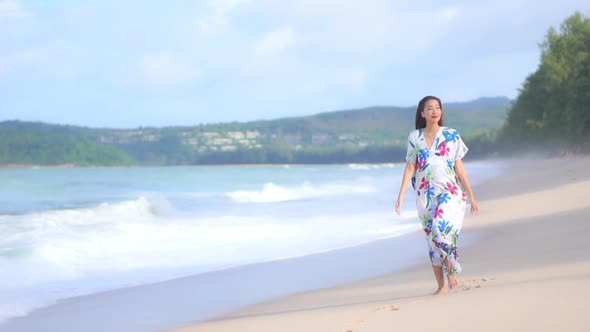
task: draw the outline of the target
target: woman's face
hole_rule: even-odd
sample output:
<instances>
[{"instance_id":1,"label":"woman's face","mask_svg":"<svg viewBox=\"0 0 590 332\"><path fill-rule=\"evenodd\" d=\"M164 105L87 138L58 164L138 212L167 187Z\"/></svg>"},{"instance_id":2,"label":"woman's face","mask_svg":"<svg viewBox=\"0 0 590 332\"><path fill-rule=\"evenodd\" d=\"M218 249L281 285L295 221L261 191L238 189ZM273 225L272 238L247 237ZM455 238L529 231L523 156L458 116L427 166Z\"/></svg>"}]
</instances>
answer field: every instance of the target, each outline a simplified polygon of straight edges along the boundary
<instances>
[{"instance_id":1,"label":"woman's face","mask_svg":"<svg viewBox=\"0 0 590 332\"><path fill-rule=\"evenodd\" d=\"M442 115L442 110L437 100L433 99L429 99L431 100L426 101L424 109L421 113L422 117L426 120L427 124L436 124L441 119Z\"/></svg>"}]
</instances>

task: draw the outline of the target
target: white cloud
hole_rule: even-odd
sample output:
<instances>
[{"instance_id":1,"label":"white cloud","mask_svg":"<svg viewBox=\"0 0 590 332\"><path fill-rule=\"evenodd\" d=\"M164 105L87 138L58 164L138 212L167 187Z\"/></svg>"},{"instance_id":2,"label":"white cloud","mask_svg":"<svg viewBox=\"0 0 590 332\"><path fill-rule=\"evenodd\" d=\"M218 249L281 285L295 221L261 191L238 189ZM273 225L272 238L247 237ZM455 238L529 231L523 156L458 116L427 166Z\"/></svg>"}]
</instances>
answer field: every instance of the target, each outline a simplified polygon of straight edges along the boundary
<instances>
[{"instance_id":1,"label":"white cloud","mask_svg":"<svg viewBox=\"0 0 590 332\"><path fill-rule=\"evenodd\" d=\"M197 70L190 66L180 62L171 55L167 53L162 53L158 54L148 55L142 57L139 64L142 76L150 85L158 87L164 87L171 86L190 81L198 76Z\"/></svg>"},{"instance_id":2,"label":"white cloud","mask_svg":"<svg viewBox=\"0 0 590 332\"><path fill-rule=\"evenodd\" d=\"M209 6L215 9L220 13L227 13L237 7L252 1L250 0L210 0L209 2Z\"/></svg>"},{"instance_id":3,"label":"white cloud","mask_svg":"<svg viewBox=\"0 0 590 332\"><path fill-rule=\"evenodd\" d=\"M456 18L458 15L459 10L457 8L453 7L448 7L443 9L442 9L439 14L441 19L444 21L450 21Z\"/></svg>"},{"instance_id":4,"label":"white cloud","mask_svg":"<svg viewBox=\"0 0 590 332\"><path fill-rule=\"evenodd\" d=\"M230 25L228 18L223 15L214 15L198 22L198 32L206 34L210 34L216 32L221 32L226 30Z\"/></svg>"},{"instance_id":5,"label":"white cloud","mask_svg":"<svg viewBox=\"0 0 590 332\"><path fill-rule=\"evenodd\" d=\"M295 45L297 37L295 32L292 28L288 27L284 27L272 31L263 36L254 43L253 49L255 55L263 57L272 56L276 55Z\"/></svg>"},{"instance_id":6,"label":"white cloud","mask_svg":"<svg viewBox=\"0 0 590 332\"><path fill-rule=\"evenodd\" d=\"M343 86L349 90L358 91L364 89L367 83L368 79L368 71L362 67L357 69L353 69L345 71L342 75L339 81Z\"/></svg>"},{"instance_id":7,"label":"white cloud","mask_svg":"<svg viewBox=\"0 0 590 332\"><path fill-rule=\"evenodd\" d=\"M228 109L223 116L227 120L247 119L246 112L260 118L275 117L281 114L351 107L357 105L414 103L426 92L440 95L449 100L465 99L486 94L513 94L539 61L538 43L542 41L549 26L558 27L561 21L576 9L587 8L587 0L563 0L558 7L549 1L517 0L501 0L496 2L368 0L207 0L175 5L142 6L139 11L134 4L109 0L86 2L0 0L0 29L10 29L0 34L0 98L20 106L22 93L43 94L48 86L65 95L73 86L88 92L78 94L78 103L86 103L92 90L105 105L127 105L123 109L133 109L140 102L160 111L164 122L172 108L189 109L194 98L204 110ZM58 111L62 102L56 98L54 103L35 107ZM210 112L198 121L218 121L219 112ZM187 100L187 105L177 104L177 100ZM473 47L480 44L485 39L485 47ZM128 124L136 120L130 115ZM150 124L158 124L155 116ZM206 83L207 89L197 88Z\"/></svg>"},{"instance_id":8,"label":"white cloud","mask_svg":"<svg viewBox=\"0 0 590 332\"><path fill-rule=\"evenodd\" d=\"M389 0L374 0L370 1L352 0L348 1L330 0L319 1L315 0L291 0L278 3L270 0L259 0L265 1L265 7L258 10L265 9L265 16L272 17L279 20L297 23L298 41L308 49L329 52L347 52L346 54L370 53L395 39L396 35L402 33L399 23L403 13L396 10L395 3Z\"/></svg>"},{"instance_id":9,"label":"white cloud","mask_svg":"<svg viewBox=\"0 0 590 332\"><path fill-rule=\"evenodd\" d=\"M33 47L6 54L7 55L0 55L0 74L6 74L11 73L16 76L39 75L43 73L49 73L54 76L59 76L61 68L58 58L59 56L56 50L56 44L48 44L44 45L37 45Z\"/></svg>"},{"instance_id":10,"label":"white cloud","mask_svg":"<svg viewBox=\"0 0 590 332\"><path fill-rule=\"evenodd\" d=\"M198 22L198 32L206 34L211 34L217 32L222 32L228 30L231 25L230 16L231 12L237 8L251 1L252 0L209 0L208 6L212 13L212 14L204 18Z\"/></svg>"},{"instance_id":11,"label":"white cloud","mask_svg":"<svg viewBox=\"0 0 590 332\"><path fill-rule=\"evenodd\" d=\"M323 94L331 94L335 92L339 92L346 91L346 93L353 93L363 92L365 89L369 80L369 71L365 68L344 68L330 74L326 73L320 77L314 76L307 76L300 81L305 82L300 86L299 90L304 93L306 97Z\"/></svg>"},{"instance_id":12,"label":"white cloud","mask_svg":"<svg viewBox=\"0 0 590 332\"><path fill-rule=\"evenodd\" d=\"M5 17L21 17L25 16L25 13L20 3L15 0L3 0L5 1L0 1L0 18Z\"/></svg>"}]
</instances>

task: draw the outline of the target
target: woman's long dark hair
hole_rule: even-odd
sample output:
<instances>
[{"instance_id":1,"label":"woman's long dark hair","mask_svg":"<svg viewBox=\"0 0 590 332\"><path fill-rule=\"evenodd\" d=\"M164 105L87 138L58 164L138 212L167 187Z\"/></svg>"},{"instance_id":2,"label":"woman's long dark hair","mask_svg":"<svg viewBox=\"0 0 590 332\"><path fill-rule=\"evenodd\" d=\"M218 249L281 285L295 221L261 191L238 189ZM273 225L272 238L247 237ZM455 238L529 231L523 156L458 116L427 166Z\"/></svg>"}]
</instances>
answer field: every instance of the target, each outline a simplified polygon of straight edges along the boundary
<instances>
[{"instance_id":1,"label":"woman's long dark hair","mask_svg":"<svg viewBox=\"0 0 590 332\"><path fill-rule=\"evenodd\" d=\"M419 103L417 108L416 115L415 125L415 129L419 129L427 127L426 126L426 119L421 116L421 112L423 111L425 107L425 103L429 100L436 100L438 103L441 109L441 117L438 122L438 126L443 126L443 118L442 113L443 109L442 107L442 103L440 99L434 96L427 96L423 98L422 98Z\"/></svg>"}]
</instances>

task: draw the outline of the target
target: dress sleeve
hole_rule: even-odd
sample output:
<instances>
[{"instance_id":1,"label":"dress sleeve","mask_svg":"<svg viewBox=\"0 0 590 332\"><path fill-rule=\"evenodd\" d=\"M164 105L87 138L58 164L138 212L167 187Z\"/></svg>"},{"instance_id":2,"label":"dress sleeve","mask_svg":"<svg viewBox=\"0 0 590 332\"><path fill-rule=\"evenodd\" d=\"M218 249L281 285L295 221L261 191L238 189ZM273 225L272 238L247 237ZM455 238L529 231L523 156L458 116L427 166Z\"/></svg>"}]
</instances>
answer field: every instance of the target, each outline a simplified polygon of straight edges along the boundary
<instances>
[{"instance_id":1,"label":"dress sleeve","mask_svg":"<svg viewBox=\"0 0 590 332\"><path fill-rule=\"evenodd\" d=\"M458 133L457 134L457 140L455 143L453 154L454 154L453 159L455 161L461 159L465 156L469 149L468 148L463 141Z\"/></svg>"},{"instance_id":2,"label":"dress sleeve","mask_svg":"<svg viewBox=\"0 0 590 332\"><path fill-rule=\"evenodd\" d=\"M413 139L414 135L413 136L411 132L408 137L407 149L406 160L408 162L415 162L416 160L416 144Z\"/></svg>"}]
</instances>

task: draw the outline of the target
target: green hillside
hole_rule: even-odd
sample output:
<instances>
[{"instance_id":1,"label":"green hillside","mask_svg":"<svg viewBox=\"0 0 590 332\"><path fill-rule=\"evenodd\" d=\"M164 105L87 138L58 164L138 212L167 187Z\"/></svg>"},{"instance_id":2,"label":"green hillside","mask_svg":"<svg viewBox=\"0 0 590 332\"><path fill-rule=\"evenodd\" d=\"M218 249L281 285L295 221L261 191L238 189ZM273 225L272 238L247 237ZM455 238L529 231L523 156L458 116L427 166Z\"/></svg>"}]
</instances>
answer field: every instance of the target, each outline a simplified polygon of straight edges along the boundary
<instances>
[{"instance_id":1,"label":"green hillside","mask_svg":"<svg viewBox=\"0 0 590 332\"><path fill-rule=\"evenodd\" d=\"M3 122L0 127L0 164L28 164L51 165L74 164L82 166L91 165L130 165L135 163L125 152L111 145L101 144L80 135L64 133L68 131L61 132L60 126L42 125L46 130L37 130L23 129L28 127L26 123L12 122Z\"/></svg>"},{"instance_id":2,"label":"green hillside","mask_svg":"<svg viewBox=\"0 0 590 332\"><path fill-rule=\"evenodd\" d=\"M0 164L32 164L51 165L69 163L80 165L125 165L130 164L153 165L212 164L239 163L290 163L371 162L390 162L403 160L407 135L414 127L415 107L372 107L361 109L322 113L310 116L238 123L204 124L194 126L180 127L120 129L96 128L48 124L36 122L4 121L0 123ZM445 125L456 128L466 137L483 129L497 129L503 125L510 100L503 97L483 98L471 102L444 104Z\"/></svg>"},{"instance_id":3,"label":"green hillside","mask_svg":"<svg viewBox=\"0 0 590 332\"><path fill-rule=\"evenodd\" d=\"M371 107L364 109L324 113L304 118L310 126L318 131L325 131L337 133L348 130L360 132L383 132L394 138L406 140L408 131L414 129L416 107ZM481 98L474 101L462 103L447 103L443 105L445 125L452 127L465 134L484 128L500 128L505 121L507 111L511 104L510 99L503 97Z\"/></svg>"}]
</instances>

